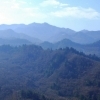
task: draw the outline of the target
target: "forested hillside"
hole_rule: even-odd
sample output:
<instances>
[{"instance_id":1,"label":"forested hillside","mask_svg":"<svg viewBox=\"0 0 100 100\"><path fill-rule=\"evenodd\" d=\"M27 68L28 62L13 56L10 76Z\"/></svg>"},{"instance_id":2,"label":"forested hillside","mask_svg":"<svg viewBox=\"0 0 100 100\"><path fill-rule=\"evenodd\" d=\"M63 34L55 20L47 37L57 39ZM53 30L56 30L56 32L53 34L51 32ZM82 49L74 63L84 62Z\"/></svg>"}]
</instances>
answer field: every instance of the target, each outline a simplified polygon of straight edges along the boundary
<instances>
[{"instance_id":1,"label":"forested hillside","mask_svg":"<svg viewBox=\"0 0 100 100\"><path fill-rule=\"evenodd\" d=\"M100 60L98 57L94 56L88 56L84 54L79 52L72 48L68 48L55 50L47 49L49 50L43 50L40 46L32 45L25 45L17 47L12 47L8 45L2 45L4 46L0 46L0 100L68 100L100 100Z\"/></svg>"}]
</instances>

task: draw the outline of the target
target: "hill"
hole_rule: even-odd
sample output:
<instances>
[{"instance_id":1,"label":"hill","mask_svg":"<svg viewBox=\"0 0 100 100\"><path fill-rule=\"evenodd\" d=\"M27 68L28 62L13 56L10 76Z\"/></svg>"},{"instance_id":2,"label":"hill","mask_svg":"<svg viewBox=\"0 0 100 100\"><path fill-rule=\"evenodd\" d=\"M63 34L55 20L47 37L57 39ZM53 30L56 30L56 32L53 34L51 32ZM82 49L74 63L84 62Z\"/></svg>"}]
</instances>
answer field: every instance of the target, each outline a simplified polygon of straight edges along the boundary
<instances>
[{"instance_id":1,"label":"hill","mask_svg":"<svg viewBox=\"0 0 100 100\"><path fill-rule=\"evenodd\" d=\"M11 38L11 40L14 39L12 40L17 39L21 39L19 40L23 39L31 42L35 44L37 44L41 42L40 40L29 36L22 33L18 33L12 30L13 29L8 29L6 30L0 30L0 38L7 40L6 39L10 40Z\"/></svg>"},{"instance_id":2,"label":"hill","mask_svg":"<svg viewBox=\"0 0 100 100\"><path fill-rule=\"evenodd\" d=\"M55 43L45 42L38 44L41 46L45 49L49 49L47 48L52 49L56 49L69 47L70 49L70 47L74 48L79 51L82 52L84 52L86 54L92 54L93 55L94 54L98 56L100 56L100 51L99 53L100 49L100 41L95 42L90 44L82 44L76 43L68 39L64 39L60 41Z\"/></svg>"},{"instance_id":3,"label":"hill","mask_svg":"<svg viewBox=\"0 0 100 100\"><path fill-rule=\"evenodd\" d=\"M42 100L44 98L48 100L95 100L99 100L100 98L100 76L99 78L100 70L100 58L92 56L88 56L84 54L79 52L72 48L59 49L55 50L47 49L49 50L43 50L41 47L33 45L25 45L17 47L13 47L4 45L0 47L0 99L3 100L32 100L36 97L38 98L34 100ZM36 92L35 97L34 96L34 92L35 94ZM41 98L43 98L42 99L38 99Z\"/></svg>"},{"instance_id":4,"label":"hill","mask_svg":"<svg viewBox=\"0 0 100 100\"><path fill-rule=\"evenodd\" d=\"M11 39L7 38L9 39L4 39L0 38L0 45L6 45L17 46L25 44L29 45L33 43L25 39L13 38L14 39L10 38Z\"/></svg>"},{"instance_id":5,"label":"hill","mask_svg":"<svg viewBox=\"0 0 100 100\"><path fill-rule=\"evenodd\" d=\"M78 43L76 43L68 39L64 39L55 43L46 42L46 41L42 43L38 44L41 46L45 49L49 48L56 49L62 48L71 47L75 48L75 49L79 47L80 49L82 45Z\"/></svg>"}]
</instances>

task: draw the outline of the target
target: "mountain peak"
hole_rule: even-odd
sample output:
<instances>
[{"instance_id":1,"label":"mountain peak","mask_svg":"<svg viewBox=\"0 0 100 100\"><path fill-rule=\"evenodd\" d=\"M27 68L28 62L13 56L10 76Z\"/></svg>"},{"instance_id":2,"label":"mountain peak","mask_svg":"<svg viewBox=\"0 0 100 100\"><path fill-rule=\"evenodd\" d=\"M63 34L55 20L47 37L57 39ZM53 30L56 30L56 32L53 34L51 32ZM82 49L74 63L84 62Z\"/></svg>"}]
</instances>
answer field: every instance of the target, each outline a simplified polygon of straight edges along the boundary
<instances>
[{"instance_id":1,"label":"mountain peak","mask_svg":"<svg viewBox=\"0 0 100 100\"><path fill-rule=\"evenodd\" d=\"M84 32L82 33L90 32L88 30L84 29L78 32Z\"/></svg>"}]
</instances>

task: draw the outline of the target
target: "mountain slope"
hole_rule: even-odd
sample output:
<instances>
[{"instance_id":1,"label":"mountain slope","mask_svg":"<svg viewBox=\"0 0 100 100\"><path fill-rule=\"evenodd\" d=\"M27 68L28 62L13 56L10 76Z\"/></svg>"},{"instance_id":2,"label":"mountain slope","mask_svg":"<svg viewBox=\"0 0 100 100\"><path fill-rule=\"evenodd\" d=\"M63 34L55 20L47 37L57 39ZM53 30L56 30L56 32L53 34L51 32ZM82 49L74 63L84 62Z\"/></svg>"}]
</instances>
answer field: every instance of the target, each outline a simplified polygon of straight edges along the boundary
<instances>
[{"instance_id":1,"label":"mountain slope","mask_svg":"<svg viewBox=\"0 0 100 100\"><path fill-rule=\"evenodd\" d=\"M60 41L55 43L45 42L38 44L41 46L45 49L49 48L56 49L70 47L72 47L76 49L77 48L81 48L82 45L71 41L72 40L66 39L64 39Z\"/></svg>"},{"instance_id":2,"label":"mountain slope","mask_svg":"<svg viewBox=\"0 0 100 100\"><path fill-rule=\"evenodd\" d=\"M11 29L18 33L22 33L32 37L37 38L44 41L54 42L52 43L60 41L64 39L70 39L70 40L75 42L78 43L83 44L87 44L95 42L99 40L100 40L100 31L94 31L82 30L77 32L71 29L67 28L62 28L51 25L47 23L32 23L27 25L23 24L18 24L6 25L2 24L4 25L0 25L0 30L4 30Z\"/></svg>"},{"instance_id":3,"label":"mountain slope","mask_svg":"<svg viewBox=\"0 0 100 100\"><path fill-rule=\"evenodd\" d=\"M69 47L70 49L71 47L76 49L77 50L81 52L84 52L86 54L94 54L98 56L100 56L100 51L99 53L100 49L100 41L95 42L90 44L82 44L76 43L68 39L64 39L60 41L55 43L44 42L40 44L38 44L44 48L45 49L49 49L47 48L52 49L56 49Z\"/></svg>"},{"instance_id":4,"label":"mountain slope","mask_svg":"<svg viewBox=\"0 0 100 100\"><path fill-rule=\"evenodd\" d=\"M17 32L26 34L33 37L39 38L41 40L50 40L50 36L51 37L59 33L60 32L65 32L67 34L74 34L75 31L74 31L70 29L61 28L54 26L50 25L47 23L41 23L43 24L35 23L31 23L31 24L24 26L26 27L20 28L20 27L15 30Z\"/></svg>"},{"instance_id":5,"label":"mountain slope","mask_svg":"<svg viewBox=\"0 0 100 100\"><path fill-rule=\"evenodd\" d=\"M22 33L34 38L37 38L44 41L52 42L52 43L60 41L64 39L70 39L70 40L75 42L78 43L83 44L87 44L95 42L99 40L100 40L100 31L91 31L85 30L77 31L77 32L71 29L67 28L62 28L51 25L47 23L32 23L27 25L23 24L19 24L5 25L4 24L0 25L0 30L6 30L11 29L15 31L17 33Z\"/></svg>"},{"instance_id":6,"label":"mountain slope","mask_svg":"<svg viewBox=\"0 0 100 100\"><path fill-rule=\"evenodd\" d=\"M33 38L29 36L22 33L17 33L11 29L6 29L8 30L0 30L0 38L5 39L17 39L15 38L21 39L25 39L32 42L33 43L37 44L41 42L39 39Z\"/></svg>"},{"instance_id":7,"label":"mountain slope","mask_svg":"<svg viewBox=\"0 0 100 100\"><path fill-rule=\"evenodd\" d=\"M13 24L9 25L5 24L1 24L0 26L0 30L5 30L12 29L13 30L19 27L25 27L25 24Z\"/></svg>"},{"instance_id":8,"label":"mountain slope","mask_svg":"<svg viewBox=\"0 0 100 100\"><path fill-rule=\"evenodd\" d=\"M18 33L23 33L27 35L32 37L39 38L40 40L44 40L47 41L45 40L52 41L53 41L51 37L55 36L57 34L61 35L58 33L65 33L69 35L71 35L75 33L75 31L67 28L61 28L51 25L47 23L32 23L27 25L23 24L19 24L5 25L4 24L0 25L0 30L4 30L11 29Z\"/></svg>"},{"instance_id":9,"label":"mountain slope","mask_svg":"<svg viewBox=\"0 0 100 100\"><path fill-rule=\"evenodd\" d=\"M99 40L100 40L100 31L89 31L85 30L87 31L82 31L76 32L76 33L72 38L71 40L75 42L83 44L87 44L95 42Z\"/></svg>"},{"instance_id":10,"label":"mountain slope","mask_svg":"<svg viewBox=\"0 0 100 100\"><path fill-rule=\"evenodd\" d=\"M17 46L25 44L29 45L33 43L25 39L14 38L12 39L4 39L0 38L0 45L6 45Z\"/></svg>"},{"instance_id":11,"label":"mountain slope","mask_svg":"<svg viewBox=\"0 0 100 100\"><path fill-rule=\"evenodd\" d=\"M70 50L69 48L54 50L43 50L41 47L33 45L26 46L28 45L24 45L19 47L1 46L0 49L0 85L1 89L0 94L0 99L3 100L12 100L12 98L14 98L13 100L20 100L21 93L22 89L24 91L28 91L26 90L38 92L41 94L44 94L46 97L57 100L67 100L65 99L72 100L99 100L100 92L100 79L99 75L100 71L100 59L97 60L90 56L85 55L82 53L80 53L72 48ZM31 93L32 94L30 99L30 95L27 99L23 98L23 100L33 100L33 93L29 92L29 96Z\"/></svg>"}]
</instances>

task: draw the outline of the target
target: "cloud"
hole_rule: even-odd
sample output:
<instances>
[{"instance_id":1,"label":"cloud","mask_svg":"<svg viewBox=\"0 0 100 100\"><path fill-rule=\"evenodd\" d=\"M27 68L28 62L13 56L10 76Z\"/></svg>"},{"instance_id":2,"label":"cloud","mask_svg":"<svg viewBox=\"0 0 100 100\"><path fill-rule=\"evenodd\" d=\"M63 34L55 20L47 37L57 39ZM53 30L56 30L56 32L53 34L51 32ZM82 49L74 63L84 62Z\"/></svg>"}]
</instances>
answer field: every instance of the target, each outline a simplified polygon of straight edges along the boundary
<instances>
[{"instance_id":1,"label":"cloud","mask_svg":"<svg viewBox=\"0 0 100 100\"><path fill-rule=\"evenodd\" d=\"M37 4L36 4L33 2L31 2L31 3L26 0L2 0L0 3L0 24L3 23L11 23L9 24L14 23L26 23L26 24L31 22L34 21L38 21L36 22L43 21L41 22L45 21L48 21L52 19L57 19L62 20L64 18L75 18L80 19L78 18L91 19L96 19L100 18L100 13L95 10L96 9L90 8L75 7L71 7L69 4L60 2L57 0L44 0L44 1Z\"/></svg>"},{"instance_id":2,"label":"cloud","mask_svg":"<svg viewBox=\"0 0 100 100\"><path fill-rule=\"evenodd\" d=\"M87 8L77 7L69 7L71 6L64 8L60 10L53 12L50 13L51 16L60 17L61 18L66 17L79 18L93 19L97 19L100 18L100 13L95 10L91 8Z\"/></svg>"},{"instance_id":3,"label":"cloud","mask_svg":"<svg viewBox=\"0 0 100 100\"><path fill-rule=\"evenodd\" d=\"M34 6L35 7L31 6L29 5L31 4L27 4L29 3L24 1L24 0L17 1L19 0L8 0L10 1L6 0L2 0L4 1L1 1L0 6L0 24L7 23L5 24L9 23L7 24L16 23L27 23L38 20L39 22L42 18L43 20L46 16L45 14L41 12L39 8Z\"/></svg>"},{"instance_id":4,"label":"cloud","mask_svg":"<svg viewBox=\"0 0 100 100\"><path fill-rule=\"evenodd\" d=\"M58 7L67 6L70 4L64 4L56 0L47 0L43 1L40 5L43 7L51 6L56 7L54 6Z\"/></svg>"},{"instance_id":5,"label":"cloud","mask_svg":"<svg viewBox=\"0 0 100 100\"><path fill-rule=\"evenodd\" d=\"M35 7L33 7L29 8L31 7L22 9L24 13L24 14L28 14L25 16L32 17L38 19L45 18L48 16L42 12L39 11L39 8Z\"/></svg>"},{"instance_id":6,"label":"cloud","mask_svg":"<svg viewBox=\"0 0 100 100\"><path fill-rule=\"evenodd\" d=\"M0 13L0 23L10 23L12 20L8 17L6 17L6 15L2 13Z\"/></svg>"},{"instance_id":7,"label":"cloud","mask_svg":"<svg viewBox=\"0 0 100 100\"><path fill-rule=\"evenodd\" d=\"M66 3L62 3L57 0L44 0L41 4L40 2L40 6L44 7L45 10L48 6L48 10L49 12L48 13L48 17L50 14L50 16L58 18L66 18L70 17L71 18L75 18L80 19L78 18L91 19L99 19L100 17L100 13L95 10L96 9L90 8L85 8L81 7L71 6L70 5ZM52 11L49 11L51 10L52 8ZM55 8L57 9L54 9Z\"/></svg>"}]
</instances>

